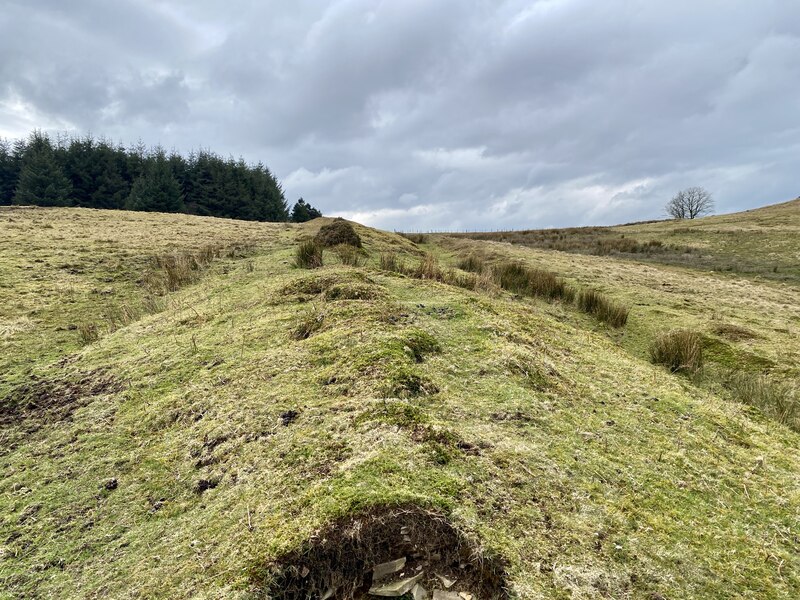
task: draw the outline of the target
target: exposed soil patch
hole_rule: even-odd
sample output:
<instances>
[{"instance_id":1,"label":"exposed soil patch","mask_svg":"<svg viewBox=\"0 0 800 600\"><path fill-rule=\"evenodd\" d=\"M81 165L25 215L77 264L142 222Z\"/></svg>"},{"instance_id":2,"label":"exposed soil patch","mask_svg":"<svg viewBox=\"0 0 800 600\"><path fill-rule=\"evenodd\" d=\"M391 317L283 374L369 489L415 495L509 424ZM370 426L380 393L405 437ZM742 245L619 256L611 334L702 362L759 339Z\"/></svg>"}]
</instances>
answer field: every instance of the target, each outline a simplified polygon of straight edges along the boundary
<instances>
[{"instance_id":1,"label":"exposed soil patch","mask_svg":"<svg viewBox=\"0 0 800 600\"><path fill-rule=\"evenodd\" d=\"M442 515L414 506L395 508L376 508L360 515L340 519L317 533L301 548L256 571L252 579L262 596L279 600L316 598L347 599L374 598L384 594L374 593L380 588L411 586L406 593L418 585L430 595L436 590L484 600L507 598L503 561L485 555L477 545L460 532Z\"/></svg>"},{"instance_id":2,"label":"exposed soil patch","mask_svg":"<svg viewBox=\"0 0 800 600\"><path fill-rule=\"evenodd\" d=\"M113 376L101 370L81 372L76 377L66 378L43 379L20 385L0 401L0 427L23 426L24 431L29 433L37 430L48 423L68 420L75 410L90 403L96 397L117 392L122 389L122 383Z\"/></svg>"}]
</instances>

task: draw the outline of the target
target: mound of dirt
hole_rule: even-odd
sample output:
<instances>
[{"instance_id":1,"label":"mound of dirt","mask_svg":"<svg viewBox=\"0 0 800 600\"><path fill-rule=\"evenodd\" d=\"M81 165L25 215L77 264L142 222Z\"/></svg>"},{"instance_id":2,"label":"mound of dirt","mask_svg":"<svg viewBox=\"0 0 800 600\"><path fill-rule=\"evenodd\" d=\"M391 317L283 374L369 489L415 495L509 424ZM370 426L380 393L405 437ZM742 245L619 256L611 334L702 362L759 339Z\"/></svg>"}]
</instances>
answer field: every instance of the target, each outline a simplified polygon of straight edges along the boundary
<instances>
[{"instance_id":1,"label":"mound of dirt","mask_svg":"<svg viewBox=\"0 0 800 600\"><path fill-rule=\"evenodd\" d=\"M361 248L362 244L361 239L351 224L343 219L338 218L330 223L322 226L314 238L314 242L323 247L330 247L340 245L347 245Z\"/></svg>"},{"instance_id":2,"label":"mound of dirt","mask_svg":"<svg viewBox=\"0 0 800 600\"><path fill-rule=\"evenodd\" d=\"M399 508L379 508L335 522L316 534L300 549L282 557L261 571L261 577L254 577L254 583L266 597L282 600L315 598L326 599L351 599L386 597L421 597L448 599L507 599L503 561L485 555L477 545L454 527L443 515L412 506Z\"/></svg>"}]
</instances>

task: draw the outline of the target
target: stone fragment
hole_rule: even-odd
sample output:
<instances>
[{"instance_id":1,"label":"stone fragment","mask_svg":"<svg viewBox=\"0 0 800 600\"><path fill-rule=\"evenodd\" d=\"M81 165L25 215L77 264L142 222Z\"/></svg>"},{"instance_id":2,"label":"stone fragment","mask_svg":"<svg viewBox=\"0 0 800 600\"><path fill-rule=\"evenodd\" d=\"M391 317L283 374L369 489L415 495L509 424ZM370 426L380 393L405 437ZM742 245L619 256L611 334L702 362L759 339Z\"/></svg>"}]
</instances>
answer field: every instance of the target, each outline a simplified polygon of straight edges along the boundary
<instances>
[{"instance_id":1,"label":"stone fragment","mask_svg":"<svg viewBox=\"0 0 800 600\"><path fill-rule=\"evenodd\" d=\"M440 590L435 590L433 593L433 600L463 600L459 594L455 592L444 591Z\"/></svg>"},{"instance_id":2,"label":"stone fragment","mask_svg":"<svg viewBox=\"0 0 800 600\"><path fill-rule=\"evenodd\" d=\"M374 586L369 590L369 594L384 597L400 597L412 590L419 580L423 577L424 572L412 577L403 579L385 584L381 584Z\"/></svg>"},{"instance_id":3,"label":"stone fragment","mask_svg":"<svg viewBox=\"0 0 800 600\"><path fill-rule=\"evenodd\" d=\"M427 600L428 596L427 590L420 584L416 584L412 589L411 593L414 600Z\"/></svg>"},{"instance_id":4,"label":"stone fragment","mask_svg":"<svg viewBox=\"0 0 800 600\"><path fill-rule=\"evenodd\" d=\"M373 581L377 581L386 577L387 575L395 573L401 570L406 565L406 557L402 557L397 559L379 564L373 567Z\"/></svg>"},{"instance_id":5,"label":"stone fragment","mask_svg":"<svg viewBox=\"0 0 800 600\"><path fill-rule=\"evenodd\" d=\"M455 581L450 579L443 575L439 573L435 573L436 577L440 580L445 589L448 589L454 585Z\"/></svg>"}]
</instances>

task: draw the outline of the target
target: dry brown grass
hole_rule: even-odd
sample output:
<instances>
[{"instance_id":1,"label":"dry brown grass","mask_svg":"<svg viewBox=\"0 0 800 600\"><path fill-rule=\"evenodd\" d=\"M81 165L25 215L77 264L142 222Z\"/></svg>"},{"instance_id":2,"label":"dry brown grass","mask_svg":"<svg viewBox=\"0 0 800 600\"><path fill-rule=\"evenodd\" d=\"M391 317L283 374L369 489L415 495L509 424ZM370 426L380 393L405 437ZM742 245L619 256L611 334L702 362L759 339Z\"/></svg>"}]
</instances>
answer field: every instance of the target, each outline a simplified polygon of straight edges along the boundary
<instances>
[{"instance_id":1,"label":"dry brown grass","mask_svg":"<svg viewBox=\"0 0 800 600\"><path fill-rule=\"evenodd\" d=\"M687 330L675 330L660 335L655 339L650 348L650 355L652 362L663 365L669 368L671 372L680 372L693 373L698 371L703 365L702 339L696 332Z\"/></svg>"},{"instance_id":2,"label":"dry brown grass","mask_svg":"<svg viewBox=\"0 0 800 600\"><path fill-rule=\"evenodd\" d=\"M628 308L619 304L596 290L589 290L584 290L578 293L576 302L579 309L586 313L594 315L597 319L614 327L621 327L625 325L627 321L629 312Z\"/></svg>"},{"instance_id":3,"label":"dry brown grass","mask_svg":"<svg viewBox=\"0 0 800 600\"><path fill-rule=\"evenodd\" d=\"M318 244L311 240L299 243L295 253L295 265L297 268L312 269L318 268L323 266L323 250Z\"/></svg>"}]
</instances>

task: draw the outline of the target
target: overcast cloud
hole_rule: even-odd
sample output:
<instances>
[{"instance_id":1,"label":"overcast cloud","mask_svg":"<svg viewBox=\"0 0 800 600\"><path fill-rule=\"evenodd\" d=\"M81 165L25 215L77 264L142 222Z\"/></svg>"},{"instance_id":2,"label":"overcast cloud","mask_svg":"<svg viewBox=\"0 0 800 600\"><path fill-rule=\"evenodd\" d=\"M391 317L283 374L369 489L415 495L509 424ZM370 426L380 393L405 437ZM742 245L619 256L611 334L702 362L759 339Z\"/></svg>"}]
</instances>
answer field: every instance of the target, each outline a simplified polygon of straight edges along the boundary
<instances>
[{"instance_id":1,"label":"overcast cloud","mask_svg":"<svg viewBox=\"0 0 800 600\"><path fill-rule=\"evenodd\" d=\"M35 128L102 135L127 143L139 140L184 151L202 147L268 164L292 201L301 196L322 210L390 230L491 229L615 223L663 216L664 204L677 189L697 184L711 190L722 213L795 198L800 192L800 6L796 0L673 0L563 0L515 1L469 0L211 1L3 0L0 15L0 137L21 137Z\"/></svg>"}]
</instances>

